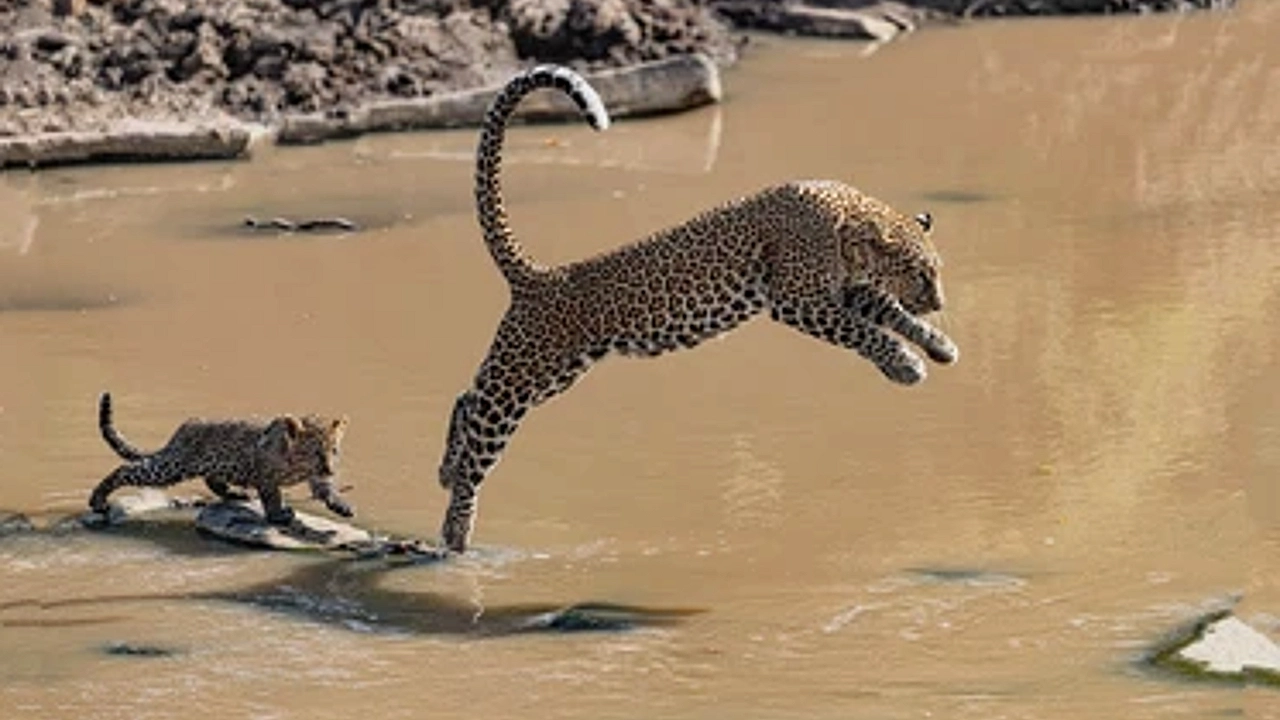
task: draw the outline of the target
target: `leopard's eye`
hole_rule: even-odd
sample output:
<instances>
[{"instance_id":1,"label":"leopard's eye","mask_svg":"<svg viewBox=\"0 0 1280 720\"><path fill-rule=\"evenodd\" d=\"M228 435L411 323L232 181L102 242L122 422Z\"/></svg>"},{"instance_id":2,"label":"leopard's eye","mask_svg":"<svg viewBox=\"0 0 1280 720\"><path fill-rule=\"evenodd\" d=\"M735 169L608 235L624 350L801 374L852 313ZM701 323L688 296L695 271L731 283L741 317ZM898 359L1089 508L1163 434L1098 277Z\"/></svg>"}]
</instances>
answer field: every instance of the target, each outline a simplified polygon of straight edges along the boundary
<instances>
[{"instance_id":1,"label":"leopard's eye","mask_svg":"<svg viewBox=\"0 0 1280 720\"><path fill-rule=\"evenodd\" d=\"M914 218L924 232L929 232L931 229L933 224L933 220L931 215L928 211L917 214Z\"/></svg>"}]
</instances>

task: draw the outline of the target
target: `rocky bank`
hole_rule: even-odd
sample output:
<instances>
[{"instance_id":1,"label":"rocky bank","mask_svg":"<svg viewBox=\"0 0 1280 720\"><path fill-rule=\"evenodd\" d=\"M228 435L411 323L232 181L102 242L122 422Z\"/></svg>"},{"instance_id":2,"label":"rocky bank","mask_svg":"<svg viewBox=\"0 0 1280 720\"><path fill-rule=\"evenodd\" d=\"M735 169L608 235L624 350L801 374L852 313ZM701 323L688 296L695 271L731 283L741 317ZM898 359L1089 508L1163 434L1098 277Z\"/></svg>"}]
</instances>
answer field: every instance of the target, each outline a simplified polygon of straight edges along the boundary
<instances>
[{"instance_id":1,"label":"rocky bank","mask_svg":"<svg viewBox=\"0 0 1280 720\"><path fill-rule=\"evenodd\" d=\"M583 69L618 66L700 50L723 64L734 61L737 44L729 28L704 7L679 0L568 2L521 0L145 0L15 0L0 7L0 136L100 127L122 118L186 119L228 117L269 124L284 114L323 111L380 99L431 96L445 91L496 83L525 61L570 62Z\"/></svg>"}]
</instances>

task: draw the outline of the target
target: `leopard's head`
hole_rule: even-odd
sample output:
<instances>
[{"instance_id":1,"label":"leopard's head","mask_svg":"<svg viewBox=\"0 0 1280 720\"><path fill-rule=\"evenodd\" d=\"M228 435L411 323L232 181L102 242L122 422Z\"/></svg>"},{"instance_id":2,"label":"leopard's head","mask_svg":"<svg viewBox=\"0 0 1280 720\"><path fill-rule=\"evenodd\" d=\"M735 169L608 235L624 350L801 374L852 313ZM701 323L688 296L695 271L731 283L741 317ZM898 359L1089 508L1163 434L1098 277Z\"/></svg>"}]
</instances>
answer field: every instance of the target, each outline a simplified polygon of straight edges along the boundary
<instances>
[{"instance_id":1,"label":"leopard's head","mask_svg":"<svg viewBox=\"0 0 1280 720\"><path fill-rule=\"evenodd\" d=\"M854 283L869 283L893 295L909 313L919 316L942 310L945 302L940 274L942 260L928 239L933 223L932 216L926 212L909 219L889 207L866 198L867 205L842 227L842 248Z\"/></svg>"},{"instance_id":2,"label":"leopard's head","mask_svg":"<svg viewBox=\"0 0 1280 720\"><path fill-rule=\"evenodd\" d=\"M264 432L261 444L271 461L289 470L289 474L297 480L314 480L331 478L336 475L341 441L348 423L345 417L337 418L309 415L300 418L292 415L284 415L273 419Z\"/></svg>"}]
</instances>

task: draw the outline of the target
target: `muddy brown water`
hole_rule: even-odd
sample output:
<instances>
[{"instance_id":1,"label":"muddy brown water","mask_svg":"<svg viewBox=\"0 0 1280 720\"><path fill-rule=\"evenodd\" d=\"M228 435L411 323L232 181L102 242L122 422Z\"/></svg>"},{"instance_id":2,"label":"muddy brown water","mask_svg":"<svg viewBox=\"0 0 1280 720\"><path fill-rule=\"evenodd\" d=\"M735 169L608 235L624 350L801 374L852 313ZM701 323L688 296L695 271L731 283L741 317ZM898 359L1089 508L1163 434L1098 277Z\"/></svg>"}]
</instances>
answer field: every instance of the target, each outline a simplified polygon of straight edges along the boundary
<instances>
[{"instance_id":1,"label":"muddy brown water","mask_svg":"<svg viewBox=\"0 0 1280 720\"><path fill-rule=\"evenodd\" d=\"M696 351L649 361L610 359L565 396L532 413L483 492L475 553L452 563L389 569L237 550L196 537L181 520L126 533L17 536L0 542L0 712L4 718L604 718L883 718L1280 717L1275 691L1195 684L1145 672L1136 661L1155 638L1204 609L1242 595L1238 613L1275 633L1280 608L1280 53L1272 35L1280 8L1254 1L1231 13L1137 19L992 23L927 32L868 54L866 46L761 38L756 52L726 78L731 94L721 107L663 119L622 123L603 136L572 126L514 130L507 178L514 222L538 258L555 263L605 249L778 179L841 177L908 211L933 211L950 302L944 322L964 354L914 389L893 387L865 362L764 320ZM472 132L372 137L319 148L265 151L252 163L83 169L0 176L0 507L38 515L74 513L113 461L93 426L96 393L114 391L120 428L140 445L158 444L184 416L316 411L350 415L343 469L364 524L392 532L434 535L445 497L433 478L452 397L468 382L504 306L504 290L473 225L469 184ZM301 238L243 234L242 216L344 214L371 227L360 234ZM594 602L635 625L626 633L517 633L548 608Z\"/></svg>"}]
</instances>

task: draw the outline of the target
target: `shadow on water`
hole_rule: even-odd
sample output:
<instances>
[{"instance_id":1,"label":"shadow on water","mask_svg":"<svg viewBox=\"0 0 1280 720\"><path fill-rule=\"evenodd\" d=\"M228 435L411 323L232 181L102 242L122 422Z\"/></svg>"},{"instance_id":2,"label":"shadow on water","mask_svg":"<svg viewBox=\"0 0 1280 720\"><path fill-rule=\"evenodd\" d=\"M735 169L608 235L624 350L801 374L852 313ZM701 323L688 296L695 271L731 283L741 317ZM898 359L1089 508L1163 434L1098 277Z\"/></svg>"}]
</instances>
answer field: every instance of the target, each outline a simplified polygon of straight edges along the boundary
<instances>
[{"instance_id":1,"label":"shadow on water","mask_svg":"<svg viewBox=\"0 0 1280 720\"><path fill-rule=\"evenodd\" d=\"M923 193L919 196L924 200L931 202L953 204L973 204L987 202L997 199L995 196L980 192L955 189L940 189Z\"/></svg>"},{"instance_id":2,"label":"shadow on water","mask_svg":"<svg viewBox=\"0 0 1280 720\"><path fill-rule=\"evenodd\" d=\"M1026 584L1026 577L1020 574L966 567L918 566L903 569L907 576L919 582L931 584L968 586L973 587L993 587L1018 586Z\"/></svg>"},{"instance_id":3,"label":"shadow on water","mask_svg":"<svg viewBox=\"0 0 1280 720\"><path fill-rule=\"evenodd\" d=\"M0 313L13 312L78 312L116 308L131 304L138 299L134 296L106 290L84 288L78 289L38 289L13 289L6 291L0 291Z\"/></svg>"},{"instance_id":4,"label":"shadow on water","mask_svg":"<svg viewBox=\"0 0 1280 720\"><path fill-rule=\"evenodd\" d=\"M619 631L671 625L705 610L684 608L657 608L591 601L560 604L535 603L488 606L438 593L385 588L381 582L391 573L405 573L417 569L445 569L450 563L447 559L392 555L364 559L308 551L290 554L300 563L281 577L238 589L197 593L146 593L103 595L55 600L19 599L0 604L0 613L27 610L44 611L152 601L207 601L229 602L358 632L491 637L530 633L560 633L590 631ZM47 523L19 525L9 538L40 537L54 544L63 535L122 537L152 543L174 554L190 557L209 557L267 551L250 549L200 535L193 527L190 518L174 513L173 517L152 517L102 529L84 529L75 516ZM110 623L123 618L103 615L85 618L53 619L22 617L0 618L0 627L38 627L51 628Z\"/></svg>"},{"instance_id":5,"label":"shadow on water","mask_svg":"<svg viewBox=\"0 0 1280 720\"><path fill-rule=\"evenodd\" d=\"M538 603L488 606L435 593L389 589L381 586L381 580L389 573L424 566L420 563L389 563L385 560L349 562L337 560L304 565L283 578L234 592L213 594L207 597L243 603L359 631L457 635L488 637L538 632L617 631L674 624L703 610L682 608L653 608L604 602L583 602L560 605Z\"/></svg>"}]
</instances>

